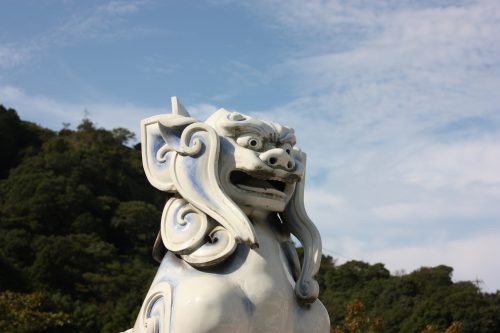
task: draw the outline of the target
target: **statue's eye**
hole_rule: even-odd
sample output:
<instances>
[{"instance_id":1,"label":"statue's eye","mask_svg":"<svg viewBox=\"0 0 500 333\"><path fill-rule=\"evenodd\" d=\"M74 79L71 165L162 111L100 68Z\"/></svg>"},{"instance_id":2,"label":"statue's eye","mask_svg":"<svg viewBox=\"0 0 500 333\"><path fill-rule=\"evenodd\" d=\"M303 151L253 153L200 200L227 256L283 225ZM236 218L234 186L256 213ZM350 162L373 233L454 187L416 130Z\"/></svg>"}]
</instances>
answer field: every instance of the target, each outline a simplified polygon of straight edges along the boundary
<instances>
[{"instance_id":1,"label":"statue's eye","mask_svg":"<svg viewBox=\"0 0 500 333\"><path fill-rule=\"evenodd\" d=\"M255 150L261 149L262 147L262 140L258 137L254 135L244 135L242 136L241 136L236 140L239 145L245 147Z\"/></svg>"}]
</instances>

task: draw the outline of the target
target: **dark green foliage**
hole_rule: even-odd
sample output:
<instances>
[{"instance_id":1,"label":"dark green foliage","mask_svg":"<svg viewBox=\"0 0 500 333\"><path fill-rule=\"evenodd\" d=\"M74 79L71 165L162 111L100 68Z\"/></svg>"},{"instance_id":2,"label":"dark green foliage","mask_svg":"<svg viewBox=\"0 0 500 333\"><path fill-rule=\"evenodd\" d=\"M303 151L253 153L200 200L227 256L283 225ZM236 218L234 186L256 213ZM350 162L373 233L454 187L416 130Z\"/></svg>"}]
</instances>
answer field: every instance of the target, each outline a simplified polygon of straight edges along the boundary
<instances>
[{"instance_id":1,"label":"dark green foliage","mask_svg":"<svg viewBox=\"0 0 500 333\"><path fill-rule=\"evenodd\" d=\"M127 129L123 128L119 127L121 128L116 128L111 131L111 132L113 136L117 142L122 144L126 144L130 141L136 140L135 139L135 134Z\"/></svg>"},{"instance_id":2,"label":"dark green foliage","mask_svg":"<svg viewBox=\"0 0 500 333\"><path fill-rule=\"evenodd\" d=\"M56 312L52 311L54 307L48 298L46 293L41 292L25 293L18 293L10 291L0 293L0 331L6 333L32 333L46 331L51 328L61 327L68 323L69 316L62 312Z\"/></svg>"},{"instance_id":3,"label":"dark green foliage","mask_svg":"<svg viewBox=\"0 0 500 333\"><path fill-rule=\"evenodd\" d=\"M66 126L57 133L20 120L15 111L0 106L0 332L119 332L132 326L157 265L151 257L152 246L159 228L161 212L166 196L149 185L143 172L139 144L131 148L125 145L135 138L130 131L120 128L110 131L98 128L88 119L84 119L74 132ZM338 266L331 257L324 256L317 278L321 289L321 298L330 313L333 327L344 327L347 306L357 299L363 306L363 317L380 319L381 332L420 332L431 324L441 331L457 320L463 325L463 332L500 332L500 293L484 294L471 282L452 283L452 267L422 268L410 274L393 277L383 264L372 265L356 260ZM30 315L30 320L12 313Z\"/></svg>"},{"instance_id":4,"label":"dark green foliage","mask_svg":"<svg viewBox=\"0 0 500 333\"><path fill-rule=\"evenodd\" d=\"M328 309L333 326L343 326L345 319L345 310L353 300L360 300L364 305L367 318L380 318L381 331L385 333L421 333L429 324L443 332L455 322L459 322L462 326L462 331L467 333L500 332L500 292L493 294L483 293L473 282L463 282L453 283L451 278L453 269L443 265L431 268L424 267L409 274L398 276L390 275L383 264L370 264L357 261L350 261L337 267L329 256L323 259L318 279L322 288L320 298Z\"/></svg>"},{"instance_id":5,"label":"dark green foliage","mask_svg":"<svg viewBox=\"0 0 500 333\"><path fill-rule=\"evenodd\" d=\"M18 116L15 110L11 109L7 109L2 105L0 105L0 179L5 178L8 173L10 168L14 167L26 156L37 153L43 141L54 134L50 131L28 122L21 121Z\"/></svg>"},{"instance_id":6,"label":"dark green foliage","mask_svg":"<svg viewBox=\"0 0 500 333\"><path fill-rule=\"evenodd\" d=\"M20 120L15 111L0 106L0 295L5 302L13 306L24 300L44 300L42 304L51 304L50 310L35 304L31 312L34 317L46 314L55 321L21 323L5 326L5 330L34 332L118 332L132 326L143 298L157 267L150 255L158 227L165 195L153 189L148 183L143 173L139 150L124 145L134 138L132 133L122 128L111 131L97 128L90 120L84 119L75 132L66 127L57 133ZM0 322L5 319L0 313Z\"/></svg>"}]
</instances>

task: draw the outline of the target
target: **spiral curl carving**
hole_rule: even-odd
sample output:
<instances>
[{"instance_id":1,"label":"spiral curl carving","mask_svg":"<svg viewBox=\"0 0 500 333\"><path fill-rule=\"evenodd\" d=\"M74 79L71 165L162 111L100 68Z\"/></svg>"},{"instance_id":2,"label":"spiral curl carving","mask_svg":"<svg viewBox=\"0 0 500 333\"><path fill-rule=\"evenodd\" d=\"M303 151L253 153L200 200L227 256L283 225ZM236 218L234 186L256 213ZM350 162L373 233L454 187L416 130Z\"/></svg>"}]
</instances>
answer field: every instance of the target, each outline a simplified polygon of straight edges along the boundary
<instances>
[{"instance_id":1,"label":"spiral curl carving","mask_svg":"<svg viewBox=\"0 0 500 333\"><path fill-rule=\"evenodd\" d=\"M174 198L168 200L164 208L161 221L161 232L162 240L166 248L175 253L182 254L189 253L201 245L204 241L205 236L208 232L208 220L206 215L183 198Z\"/></svg>"},{"instance_id":2,"label":"spiral curl carving","mask_svg":"<svg viewBox=\"0 0 500 333\"><path fill-rule=\"evenodd\" d=\"M166 144L159 148L156 154L156 160L161 163L166 162L166 157L168 153L175 150L174 148Z\"/></svg>"},{"instance_id":3,"label":"spiral curl carving","mask_svg":"<svg viewBox=\"0 0 500 333\"><path fill-rule=\"evenodd\" d=\"M203 146L202 141L198 138L193 138L193 136L196 132L203 131L207 131L205 126L195 123L185 128L180 138L179 147L175 147L169 144L165 144L161 147L160 147L156 153L156 160L161 163L166 162L166 158L168 153L173 152L183 156L192 156L198 154L201 150Z\"/></svg>"},{"instance_id":4,"label":"spiral curl carving","mask_svg":"<svg viewBox=\"0 0 500 333\"><path fill-rule=\"evenodd\" d=\"M201 151L203 144L199 138L193 138L193 136L196 132L203 131L207 131L206 125L198 123L194 123L185 128L181 135L180 144L180 148L178 151L178 153L184 156L192 156L197 154Z\"/></svg>"},{"instance_id":5,"label":"spiral curl carving","mask_svg":"<svg viewBox=\"0 0 500 333\"><path fill-rule=\"evenodd\" d=\"M181 256L185 261L195 266L209 266L221 262L234 252L236 245L234 237L224 228L220 226L216 226L209 234L209 241L204 244L191 254Z\"/></svg>"}]
</instances>

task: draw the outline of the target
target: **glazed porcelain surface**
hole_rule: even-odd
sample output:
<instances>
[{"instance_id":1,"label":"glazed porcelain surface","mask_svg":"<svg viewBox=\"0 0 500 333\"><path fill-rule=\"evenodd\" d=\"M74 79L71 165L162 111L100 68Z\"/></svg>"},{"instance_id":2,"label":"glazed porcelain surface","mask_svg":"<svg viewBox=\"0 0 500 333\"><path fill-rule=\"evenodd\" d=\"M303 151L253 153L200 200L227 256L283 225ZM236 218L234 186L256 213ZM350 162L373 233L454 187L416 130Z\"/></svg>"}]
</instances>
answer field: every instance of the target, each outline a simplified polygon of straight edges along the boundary
<instances>
[{"instance_id":1,"label":"glazed porcelain surface","mask_svg":"<svg viewBox=\"0 0 500 333\"><path fill-rule=\"evenodd\" d=\"M153 255L161 264L146 296L133 329L126 331L135 333L272 332L330 332L329 317L324 307L318 299L319 288L314 276L319 268L321 257L321 241L318 231L305 212L303 199L306 155L297 148L293 129L271 122L258 120L243 114L220 109L204 122L193 119L174 96L171 114L155 116L142 121L141 129L143 166L148 179L153 186L169 194L161 220L160 232L154 245ZM304 249L304 258L301 264L290 235L297 237Z\"/></svg>"}]
</instances>

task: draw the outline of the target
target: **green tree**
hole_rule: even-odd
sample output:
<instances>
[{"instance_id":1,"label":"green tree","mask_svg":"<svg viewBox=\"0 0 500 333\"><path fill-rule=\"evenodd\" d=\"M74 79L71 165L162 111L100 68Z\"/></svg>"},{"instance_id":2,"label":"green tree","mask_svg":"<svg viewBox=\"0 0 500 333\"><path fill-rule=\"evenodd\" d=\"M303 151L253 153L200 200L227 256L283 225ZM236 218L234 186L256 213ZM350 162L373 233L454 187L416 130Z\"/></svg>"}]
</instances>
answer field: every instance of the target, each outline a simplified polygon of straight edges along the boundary
<instances>
[{"instance_id":1,"label":"green tree","mask_svg":"<svg viewBox=\"0 0 500 333\"><path fill-rule=\"evenodd\" d=\"M126 145L128 143L135 140L135 134L127 129L120 127L112 130L111 132L113 136L118 143Z\"/></svg>"},{"instance_id":2,"label":"green tree","mask_svg":"<svg viewBox=\"0 0 500 333\"><path fill-rule=\"evenodd\" d=\"M43 332L49 328L58 327L63 327L69 323L69 318L68 314L56 310L56 312L49 310L48 298L43 292L36 292L24 294L8 291L0 292L0 331L6 333L28 333Z\"/></svg>"},{"instance_id":3,"label":"green tree","mask_svg":"<svg viewBox=\"0 0 500 333\"><path fill-rule=\"evenodd\" d=\"M345 318L343 324L335 326L332 331L334 333L382 333L382 319L378 317L373 318L367 315L365 307L362 301L358 299L353 299L347 306Z\"/></svg>"}]
</instances>

